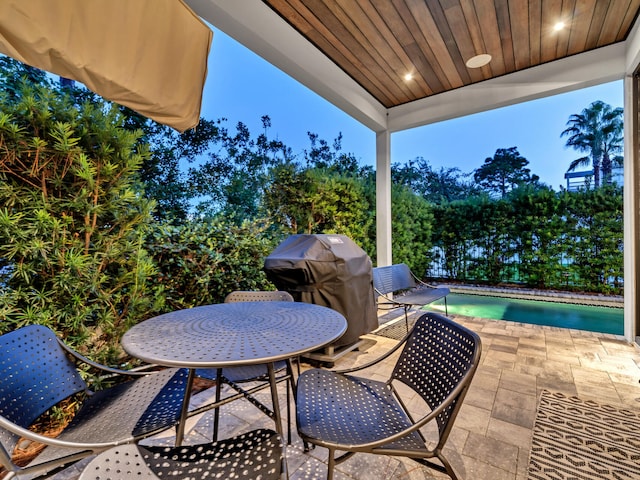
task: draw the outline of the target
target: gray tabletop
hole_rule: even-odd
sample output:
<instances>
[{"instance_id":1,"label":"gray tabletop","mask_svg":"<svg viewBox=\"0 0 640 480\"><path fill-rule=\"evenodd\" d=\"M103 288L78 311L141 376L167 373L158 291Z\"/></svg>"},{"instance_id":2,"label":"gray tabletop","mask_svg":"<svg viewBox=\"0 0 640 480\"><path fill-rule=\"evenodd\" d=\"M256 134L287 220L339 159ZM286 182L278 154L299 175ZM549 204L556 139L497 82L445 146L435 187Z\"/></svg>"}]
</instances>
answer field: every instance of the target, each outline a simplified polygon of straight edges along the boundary
<instances>
[{"instance_id":1,"label":"gray tabletop","mask_svg":"<svg viewBox=\"0 0 640 480\"><path fill-rule=\"evenodd\" d=\"M238 302L209 305L167 313L144 321L131 328L122 338L122 345L127 353L146 362L175 367L212 368L265 363L293 357L322 347L341 337L347 327L346 319L339 313L326 307L298 302Z\"/></svg>"}]
</instances>

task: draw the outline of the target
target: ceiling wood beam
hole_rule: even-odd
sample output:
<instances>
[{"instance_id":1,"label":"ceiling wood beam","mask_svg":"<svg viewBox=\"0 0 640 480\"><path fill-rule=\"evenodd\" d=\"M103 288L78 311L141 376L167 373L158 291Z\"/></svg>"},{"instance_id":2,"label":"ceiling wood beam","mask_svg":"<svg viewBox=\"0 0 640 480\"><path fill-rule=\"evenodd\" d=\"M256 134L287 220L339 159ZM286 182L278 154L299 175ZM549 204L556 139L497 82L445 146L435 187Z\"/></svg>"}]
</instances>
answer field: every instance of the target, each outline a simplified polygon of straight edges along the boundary
<instances>
[{"instance_id":1,"label":"ceiling wood beam","mask_svg":"<svg viewBox=\"0 0 640 480\"><path fill-rule=\"evenodd\" d=\"M515 0L332 0L321 9L317 0L272 0L232 3L227 0L185 0L193 9L212 25L241 43L375 132L402 130L599 84L622 78L629 63L637 59L640 41L632 34L631 55L625 49L629 41L621 41L605 47L592 48L604 38L603 29L616 30L617 39L629 36L628 29L637 16L640 0L529 0L527 9ZM471 53L479 53L484 48L494 57L490 64L471 71L462 64ZM569 33L552 32L555 16L573 16ZM320 37L332 45L325 48L335 56L332 60L319 48ZM410 84L402 78L404 70L413 69L414 77ZM280 15L266 3L280 5ZM559 60L554 56L564 53L568 56Z\"/></svg>"},{"instance_id":2,"label":"ceiling wood beam","mask_svg":"<svg viewBox=\"0 0 640 480\"><path fill-rule=\"evenodd\" d=\"M625 76L625 44L619 43L574 56L468 86L390 109L388 126L391 132L404 130L507 106L550 96L621 79Z\"/></svg>"}]
</instances>

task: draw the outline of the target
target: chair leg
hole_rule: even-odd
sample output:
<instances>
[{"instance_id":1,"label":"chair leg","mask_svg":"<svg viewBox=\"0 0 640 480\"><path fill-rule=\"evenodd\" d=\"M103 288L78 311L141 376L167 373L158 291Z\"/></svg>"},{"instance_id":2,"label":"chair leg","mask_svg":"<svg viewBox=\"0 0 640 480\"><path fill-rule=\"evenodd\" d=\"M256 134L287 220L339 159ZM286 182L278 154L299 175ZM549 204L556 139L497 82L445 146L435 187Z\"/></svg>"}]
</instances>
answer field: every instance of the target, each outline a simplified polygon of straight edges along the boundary
<instances>
[{"instance_id":1,"label":"chair leg","mask_svg":"<svg viewBox=\"0 0 640 480\"><path fill-rule=\"evenodd\" d=\"M216 383L215 402L219 403L221 398L222 370L220 368L216 370ZM220 407L216 407L214 410L214 421L212 441L217 441L218 437L219 422L220 414Z\"/></svg>"},{"instance_id":2,"label":"chair leg","mask_svg":"<svg viewBox=\"0 0 640 480\"><path fill-rule=\"evenodd\" d=\"M354 456L356 452L351 452L347 451L336 457L336 449L329 449L328 457L328 461L327 480L332 480L334 475L335 467L336 465L341 463L345 461Z\"/></svg>"},{"instance_id":3,"label":"chair leg","mask_svg":"<svg viewBox=\"0 0 640 480\"><path fill-rule=\"evenodd\" d=\"M292 441L291 424L291 393L293 389L293 385L290 378L286 382L285 386L287 391L287 423L288 435L287 439L288 441L287 445L291 445Z\"/></svg>"},{"instance_id":4,"label":"chair leg","mask_svg":"<svg viewBox=\"0 0 640 480\"><path fill-rule=\"evenodd\" d=\"M296 356L293 360L289 359L287 362L287 367L290 378L288 382L293 398L294 404L298 405L297 404L297 389L296 385L297 379L300 375L301 371L300 362L300 358ZM289 418L289 426L288 439L290 445L292 441L291 432L291 412L288 406L287 414ZM303 452L306 453L316 446L310 444L306 440L303 440ZM296 376L294 376L293 367L293 361L296 365Z\"/></svg>"},{"instance_id":5,"label":"chair leg","mask_svg":"<svg viewBox=\"0 0 640 480\"><path fill-rule=\"evenodd\" d=\"M335 454L334 450L330 449L329 448L328 459L327 476L327 480L333 480L335 465Z\"/></svg>"},{"instance_id":6,"label":"chair leg","mask_svg":"<svg viewBox=\"0 0 640 480\"><path fill-rule=\"evenodd\" d=\"M450 476L452 480L458 480L458 478L453 469L451 465L442 454L443 453L439 453L438 452L437 457L443 465L445 469L447 474Z\"/></svg>"},{"instance_id":7,"label":"chair leg","mask_svg":"<svg viewBox=\"0 0 640 480\"><path fill-rule=\"evenodd\" d=\"M430 458L413 458L413 460L429 468L447 475L453 480L458 480L458 477L450 464L443 455L441 450L435 452L435 456L439 461L441 463L433 462Z\"/></svg>"}]
</instances>

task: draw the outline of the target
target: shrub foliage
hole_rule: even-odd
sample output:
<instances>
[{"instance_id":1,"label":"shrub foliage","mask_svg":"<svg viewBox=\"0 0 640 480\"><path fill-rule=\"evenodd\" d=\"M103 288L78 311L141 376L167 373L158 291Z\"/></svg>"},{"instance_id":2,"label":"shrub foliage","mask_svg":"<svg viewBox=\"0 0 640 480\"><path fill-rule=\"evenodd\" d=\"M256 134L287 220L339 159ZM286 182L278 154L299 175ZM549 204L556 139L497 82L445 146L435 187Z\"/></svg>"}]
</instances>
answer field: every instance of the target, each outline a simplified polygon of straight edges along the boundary
<instances>
[{"instance_id":1,"label":"shrub foliage","mask_svg":"<svg viewBox=\"0 0 640 480\"><path fill-rule=\"evenodd\" d=\"M165 300L164 311L168 311L222 302L227 294L234 290L261 290L274 289L273 285L268 281L262 269L264 259L274 248L273 241L267 233L266 225L260 222L245 222L239 226L222 219L187 222L179 226L166 224L162 225L158 224L147 240L147 248L157 264L158 272L152 283L161 291Z\"/></svg>"},{"instance_id":2,"label":"shrub foliage","mask_svg":"<svg viewBox=\"0 0 640 480\"><path fill-rule=\"evenodd\" d=\"M153 203L142 198L135 176L145 156L137 147L138 134L119 127L123 119L117 111L101 103L73 104L68 96L51 89L26 85L16 100L4 95L0 96L0 279L3 288L0 300L1 330L6 331L30 323L49 325L76 347L85 352L95 350L104 358L114 355L112 340L156 306L159 300L146 280L156 271L143 246L143 233L149 221Z\"/></svg>"}]
</instances>

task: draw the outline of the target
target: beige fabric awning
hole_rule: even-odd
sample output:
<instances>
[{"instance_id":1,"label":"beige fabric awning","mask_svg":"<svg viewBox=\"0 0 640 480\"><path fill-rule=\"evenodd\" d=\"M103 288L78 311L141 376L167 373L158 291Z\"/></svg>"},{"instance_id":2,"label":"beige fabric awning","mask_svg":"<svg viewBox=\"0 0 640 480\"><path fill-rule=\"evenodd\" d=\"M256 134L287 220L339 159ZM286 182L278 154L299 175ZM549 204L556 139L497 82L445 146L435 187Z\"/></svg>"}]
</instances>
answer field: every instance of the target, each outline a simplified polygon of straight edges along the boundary
<instances>
[{"instance_id":1,"label":"beige fabric awning","mask_svg":"<svg viewBox=\"0 0 640 480\"><path fill-rule=\"evenodd\" d=\"M0 5L0 52L35 67L80 82L104 98L126 106L160 123L168 125L181 132L196 126L199 120L203 88L207 73L207 61L213 33L201 19L181 0L1 0Z\"/></svg>"}]
</instances>

